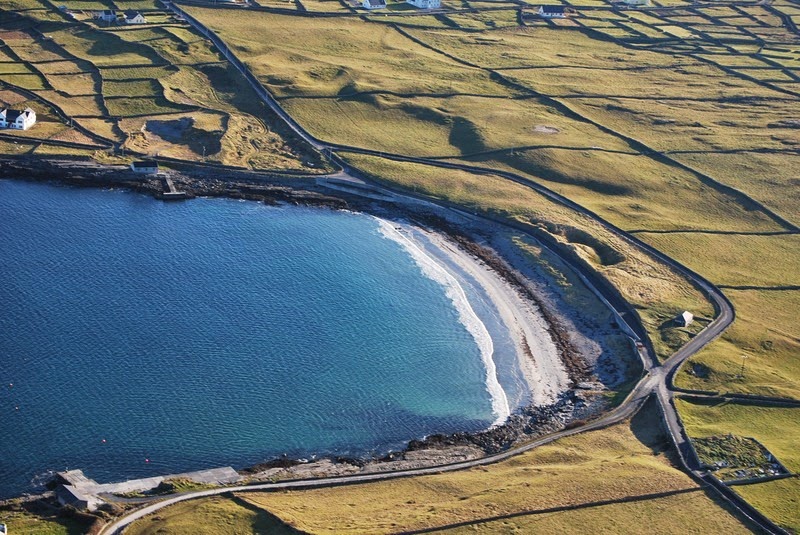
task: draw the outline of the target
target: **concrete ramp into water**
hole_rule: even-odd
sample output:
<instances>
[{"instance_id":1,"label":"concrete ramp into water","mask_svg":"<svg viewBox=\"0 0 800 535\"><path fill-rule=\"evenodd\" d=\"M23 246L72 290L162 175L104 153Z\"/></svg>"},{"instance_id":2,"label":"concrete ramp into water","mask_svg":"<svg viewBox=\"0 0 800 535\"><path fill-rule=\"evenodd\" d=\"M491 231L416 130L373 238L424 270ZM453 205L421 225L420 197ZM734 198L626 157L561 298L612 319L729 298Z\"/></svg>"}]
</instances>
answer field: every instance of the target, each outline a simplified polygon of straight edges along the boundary
<instances>
[{"instance_id":1,"label":"concrete ramp into water","mask_svg":"<svg viewBox=\"0 0 800 535\"><path fill-rule=\"evenodd\" d=\"M102 494L123 494L150 490L155 488L164 481L179 479L189 480L199 484L227 485L239 482L243 478L231 467L224 467L205 470L147 478L130 480L122 482L101 484L85 476L81 470L74 470L58 473L59 479L84 494L96 496Z\"/></svg>"}]
</instances>

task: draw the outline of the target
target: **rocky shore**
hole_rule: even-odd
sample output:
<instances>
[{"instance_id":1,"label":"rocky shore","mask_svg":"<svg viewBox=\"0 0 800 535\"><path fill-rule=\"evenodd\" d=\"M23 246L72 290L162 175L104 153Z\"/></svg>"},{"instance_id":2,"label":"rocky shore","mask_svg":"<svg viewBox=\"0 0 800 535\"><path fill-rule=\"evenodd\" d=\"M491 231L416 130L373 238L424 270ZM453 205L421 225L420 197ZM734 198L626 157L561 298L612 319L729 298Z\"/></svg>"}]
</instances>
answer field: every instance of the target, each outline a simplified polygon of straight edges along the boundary
<instances>
[{"instance_id":1,"label":"rocky shore","mask_svg":"<svg viewBox=\"0 0 800 535\"><path fill-rule=\"evenodd\" d=\"M498 252L482 244L474 229L460 225L423 205L398 205L351 193L337 191L333 193L317 185L316 176L296 177L260 175L246 172L226 171L223 178L218 170L200 170L191 173L170 171L170 177L175 186L190 197L206 196L253 200L270 204L286 203L363 211L384 217L405 219L444 235L460 249L495 273L541 313L568 377L571 388L559 394L554 402L543 405L531 404L518 409L502 424L477 433L457 433L449 435L434 435L410 441L404 450L370 458L350 458L338 457L315 460L279 458L241 470L242 475L253 482L389 471L446 464L475 458L505 450L518 443L575 425L597 416L608 408L608 389L598 382L591 365L574 345L570 334L559 317L537 295L518 270L513 269ZM0 178L8 178L68 184L81 187L124 188L158 198L164 191L163 177L136 174L124 166L108 166L87 162L29 159L0 159ZM527 355L534 358L523 336L522 343Z\"/></svg>"}]
</instances>

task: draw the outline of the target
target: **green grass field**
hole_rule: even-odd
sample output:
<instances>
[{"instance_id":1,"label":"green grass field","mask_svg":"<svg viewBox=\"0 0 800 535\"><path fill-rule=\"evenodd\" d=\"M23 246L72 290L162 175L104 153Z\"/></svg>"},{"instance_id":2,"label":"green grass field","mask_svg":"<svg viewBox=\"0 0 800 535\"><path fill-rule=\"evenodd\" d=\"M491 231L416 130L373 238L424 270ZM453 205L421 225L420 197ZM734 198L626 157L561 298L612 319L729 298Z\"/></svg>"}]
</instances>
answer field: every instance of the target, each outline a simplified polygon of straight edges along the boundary
<instances>
[{"instance_id":1,"label":"green grass field","mask_svg":"<svg viewBox=\"0 0 800 535\"><path fill-rule=\"evenodd\" d=\"M792 473L796 473L800 467L800 456L796 447L796 432L800 409L780 408L741 404L694 402L678 399L676 403L679 408L688 432L690 436L699 437L730 433L755 438L771 451ZM796 478L734 487L737 492L777 523L793 531L797 531L800 526L800 517L797 506L800 501L800 480Z\"/></svg>"},{"instance_id":2,"label":"green grass field","mask_svg":"<svg viewBox=\"0 0 800 535\"><path fill-rule=\"evenodd\" d=\"M790 532L800 532L800 498L800 479L794 478L749 485L736 486L735 491L782 527ZM782 500L774 500L775 495L787 497Z\"/></svg>"}]
</instances>

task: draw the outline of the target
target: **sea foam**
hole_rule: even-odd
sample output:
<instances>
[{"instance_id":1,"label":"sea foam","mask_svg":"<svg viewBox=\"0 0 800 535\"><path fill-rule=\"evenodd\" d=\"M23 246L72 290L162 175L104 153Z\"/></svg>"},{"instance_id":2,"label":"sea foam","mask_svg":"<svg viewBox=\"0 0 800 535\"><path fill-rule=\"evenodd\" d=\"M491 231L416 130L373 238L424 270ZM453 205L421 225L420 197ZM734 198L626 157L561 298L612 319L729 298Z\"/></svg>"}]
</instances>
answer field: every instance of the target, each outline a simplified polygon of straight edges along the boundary
<instances>
[{"instance_id":1,"label":"sea foam","mask_svg":"<svg viewBox=\"0 0 800 535\"><path fill-rule=\"evenodd\" d=\"M423 275L441 285L445 290L447 296L453 304L459 315L459 320L474 339L479 349L486 372L486 387L491 399L492 410L496 418L492 426L501 425L510 415L510 408L506 393L499 382L497 375L497 369L493 358L494 354L494 345L490 334L484 323L475 312L468 299L466 293L456 277L454 276L422 248L394 227L391 222L378 218L374 218L378 221L381 235L402 245L419 267Z\"/></svg>"}]
</instances>

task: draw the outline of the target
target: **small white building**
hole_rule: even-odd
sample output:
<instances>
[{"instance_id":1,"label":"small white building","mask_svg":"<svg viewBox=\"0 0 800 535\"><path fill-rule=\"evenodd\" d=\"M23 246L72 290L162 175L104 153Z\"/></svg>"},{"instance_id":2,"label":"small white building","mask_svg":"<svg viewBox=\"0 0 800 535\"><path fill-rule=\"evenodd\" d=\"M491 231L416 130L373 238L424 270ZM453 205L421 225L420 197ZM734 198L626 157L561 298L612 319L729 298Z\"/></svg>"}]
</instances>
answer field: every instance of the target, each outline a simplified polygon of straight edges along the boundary
<instances>
[{"instance_id":1,"label":"small white building","mask_svg":"<svg viewBox=\"0 0 800 535\"><path fill-rule=\"evenodd\" d=\"M144 16L139 12L130 10L129 11L125 11L124 15L126 24L145 24L146 20Z\"/></svg>"},{"instance_id":2,"label":"small white building","mask_svg":"<svg viewBox=\"0 0 800 535\"><path fill-rule=\"evenodd\" d=\"M94 18L101 21L106 22L116 22L118 17L116 12L112 10L105 10L94 13Z\"/></svg>"},{"instance_id":3,"label":"small white building","mask_svg":"<svg viewBox=\"0 0 800 535\"><path fill-rule=\"evenodd\" d=\"M545 18L566 18L567 14L565 6L561 5L544 5L539 7L538 14L539 16Z\"/></svg>"},{"instance_id":4,"label":"small white building","mask_svg":"<svg viewBox=\"0 0 800 535\"><path fill-rule=\"evenodd\" d=\"M691 312L685 311L680 314L680 315L676 317L676 323L680 326L687 327L693 323L694 316Z\"/></svg>"},{"instance_id":5,"label":"small white building","mask_svg":"<svg viewBox=\"0 0 800 535\"><path fill-rule=\"evenodd\" d=\"M151 160L145 160L143 161L135 161L131 163L130 167L133 172L143 174L157 174L159 171L159 166L157 161Z\"/></svg>"},{"instance_id":6,"label":"small white building","mask_svg":"<svg viewBox=\"0 0 800 535\"><path fill-rule=\"evenodd\" d=\"M441 8L441 0L407 0L407 3L421 9L436 9Z\"/></svg>"},{"instance_id":7,"label":"small white building","mask_svg":"<svg viewBox=\"0 0 800 535\"><path fill-rule=\"evenodd\" d=\"M383 9L387 7L386 0L363 0L362 5L365 9L370 10L379 9Z\"/></svg>"},{"instance_id":8,"label":"small white building","mask_svg":"<svg viewBox=\"0 0 800 535\"><path fill-rule=\"evenodd\" d=\"M36 115L35 111L28 107L23 110L14 110L3 108L0 112L0 128L7 128L21 130L26 130L33 126L36 122Z\"/></svg>"}]
</instances>

